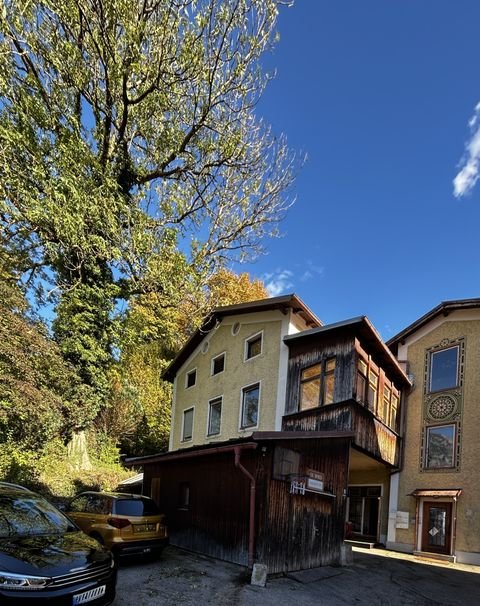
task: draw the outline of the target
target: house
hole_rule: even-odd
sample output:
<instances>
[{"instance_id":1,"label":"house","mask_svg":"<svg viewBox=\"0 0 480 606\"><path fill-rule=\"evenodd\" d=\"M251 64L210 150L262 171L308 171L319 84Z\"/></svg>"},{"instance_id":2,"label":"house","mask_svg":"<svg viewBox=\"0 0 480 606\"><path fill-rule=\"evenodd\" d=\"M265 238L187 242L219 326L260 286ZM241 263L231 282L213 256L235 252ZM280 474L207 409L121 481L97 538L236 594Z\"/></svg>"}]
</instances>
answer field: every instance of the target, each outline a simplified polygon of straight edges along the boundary
<instances>
[{"instance_id":1,"label":"house","mask_svg":"<svg viewBox=\"0 0 480 606\"><path fill-rule=\"evenodd\" d=\"M372 541L385 541L387 533L390 475L399 469L402 460L403 396L410 386L408 377L365 316L324 326L294 294L216 310L186 344L163 376L174 383L170 452L130 461L144 467L144 490L158 501L170 520L172 543L186 548L250 566L256 561L267 565L269 572L283 572L338 562L342 556L345 519L351 522L355 537Z\"/></svg>"},{"instance_id":2,"label":"house","mask_svg":"<svg viewBox=\"0 0 480 606\"><path fill-rule=\"evenodd\" d=\"M271 430L280 430L285 398L288 361L288 349L283 342L283 337L313 327L321 326L321 322L295 294L223 307L214 310L204 323L191 337L165 372L163 377L172 382L174 389L169 450L248 436L254 431Z\"/></svg>"},{"instance_id":3,"label":"house","mask_svg":"<svg viewBox=\"0 0 480 606\"><path fill-rule=\"evenodd\" d=\"M288 387L282 426L283 431L353 431L349 457L348 496L346 503L346 519L351 523L354 537L363 541L385 543L387 536L390 475L401 466L403 447L403 422L404 398L411 384L394 356L385 345L369 320L363 316L338 323L315 328L285 337L284 341L289 348Z\"/></svg>"},{"instance_id":4,"label":"house","mask_svg":"<svg viewBox=\"0 0 480 606\"><path fill-rule=\"evenodd\" d=\"M480 449L478 443L478 423L480 408L480 298L443 302L389 340L388 344L415 384L409 395L404 430L406 444L400 469L391 476L388 537L387 546L392 549L438 557L453 561L480 565Z\"/></svg>"}]
</instances>

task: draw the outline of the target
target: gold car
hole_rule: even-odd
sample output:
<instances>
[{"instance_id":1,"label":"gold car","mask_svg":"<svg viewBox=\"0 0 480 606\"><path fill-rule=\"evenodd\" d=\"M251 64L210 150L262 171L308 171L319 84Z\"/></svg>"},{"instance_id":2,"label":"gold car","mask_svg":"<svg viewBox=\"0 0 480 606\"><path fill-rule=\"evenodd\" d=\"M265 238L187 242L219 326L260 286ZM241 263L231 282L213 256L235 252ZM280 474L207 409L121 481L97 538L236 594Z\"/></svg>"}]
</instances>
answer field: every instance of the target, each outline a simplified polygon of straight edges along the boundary
<instances>
[{"instance_id":1,"label":"gold car","mask_svg":"<svg viewBox=\"0 0 480 606\"><path fill-rule=\"evenodd\" d=\"M126 555L134 553L147 554L159 553L168 543L168 534L165 517L151 498L145 496L121 493L82 492L71 501L66 513L84 532L120 555Z\"/></svg>"}]
</instances>

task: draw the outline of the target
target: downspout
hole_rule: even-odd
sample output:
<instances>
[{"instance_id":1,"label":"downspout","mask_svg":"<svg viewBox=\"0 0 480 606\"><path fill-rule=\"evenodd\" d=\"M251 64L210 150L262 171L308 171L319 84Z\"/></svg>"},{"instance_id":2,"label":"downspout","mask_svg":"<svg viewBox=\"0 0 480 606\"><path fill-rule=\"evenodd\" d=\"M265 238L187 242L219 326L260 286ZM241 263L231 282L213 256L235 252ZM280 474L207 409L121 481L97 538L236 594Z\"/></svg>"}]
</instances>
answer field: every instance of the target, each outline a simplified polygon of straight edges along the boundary
<instances>
[{"instance_id":1,"label":"downspout","mask_svg":"<svg viewBox=\"0 0 480 606\"><path fill-rule=\"evenodd\" d=\"M235 458L235 467L239 469L250 481L250 494L249 517L249 537L248 560L248 567L253 568L255 533L255 512L256 486L255 479L245 467L240 463L241 448L237 446L234 448Z\"/></svg>"}]
</instances>

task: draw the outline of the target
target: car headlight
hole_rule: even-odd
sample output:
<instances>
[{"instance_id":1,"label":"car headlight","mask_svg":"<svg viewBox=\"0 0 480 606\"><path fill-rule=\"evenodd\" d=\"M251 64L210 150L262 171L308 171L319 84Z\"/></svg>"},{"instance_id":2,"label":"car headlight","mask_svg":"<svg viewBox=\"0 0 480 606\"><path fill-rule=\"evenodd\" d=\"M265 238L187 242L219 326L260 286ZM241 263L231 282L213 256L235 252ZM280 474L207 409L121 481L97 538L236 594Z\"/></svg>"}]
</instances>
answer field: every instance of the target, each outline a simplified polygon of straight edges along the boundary
<instances>
[{"instance_id":1,"label":"car headlight","mask_svg":"<svg viewBox=\"0 0 480 606\"><path fill-rule=\"evenodd\" d=\"M0 589L23 590L31 591L36 590L40 590L46 587L50 583L50 578L46 577L41 577L8 573L0 571Z\"/></svg>"}]
</instances>

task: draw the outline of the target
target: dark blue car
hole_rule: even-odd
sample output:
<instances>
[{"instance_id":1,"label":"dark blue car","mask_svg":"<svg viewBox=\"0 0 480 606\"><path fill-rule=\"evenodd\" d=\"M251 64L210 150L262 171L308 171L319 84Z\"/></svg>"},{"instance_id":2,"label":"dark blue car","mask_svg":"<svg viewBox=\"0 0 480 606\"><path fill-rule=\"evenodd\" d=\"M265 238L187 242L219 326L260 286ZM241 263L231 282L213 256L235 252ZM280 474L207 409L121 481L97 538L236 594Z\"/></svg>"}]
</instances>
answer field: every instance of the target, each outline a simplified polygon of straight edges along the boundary
<instances>
[{"instance_id":1,"label":"dark blue car","mask_svg":"<svg viewBox=\"0 0 480 606\"><path fill-rule=\"evenodd\" d=\"M112 554L95 540L83 533L68 518L42 497L35 493L18 486L0 482L0 604L11 604L17 606L37 605L62 606L78 606L85 603L91 606L105 606L114 602L117 570Z\"/></svg>"}]
</instances>

